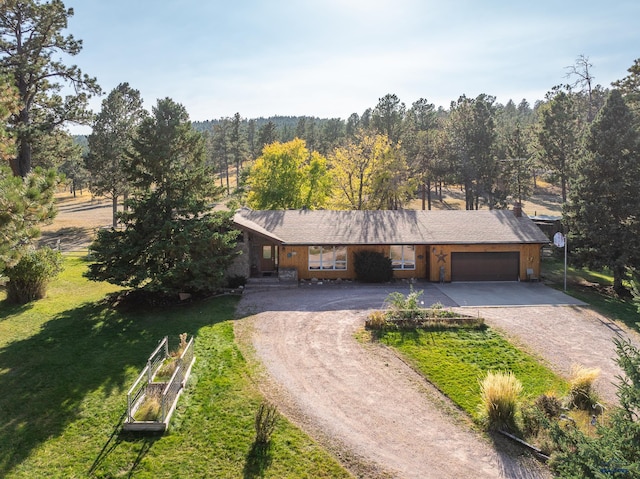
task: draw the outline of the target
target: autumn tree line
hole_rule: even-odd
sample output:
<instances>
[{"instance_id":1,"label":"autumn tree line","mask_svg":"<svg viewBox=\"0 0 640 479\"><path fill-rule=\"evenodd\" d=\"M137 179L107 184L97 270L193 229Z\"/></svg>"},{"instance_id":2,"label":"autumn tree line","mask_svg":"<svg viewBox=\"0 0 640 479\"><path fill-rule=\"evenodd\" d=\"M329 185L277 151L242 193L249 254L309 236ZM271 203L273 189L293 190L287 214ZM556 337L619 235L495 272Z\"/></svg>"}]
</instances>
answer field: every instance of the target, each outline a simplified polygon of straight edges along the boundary
<instances>
[{"instance_id":1,"label":"autumn tree line","mask_svg":"<svg viewBox=\"0 0 640 479\"><path fill-rule=\"evenodd\" d=\"M310 117L278 117L271 119L245 119L237 112L233 117L194 124L208 137L211 161L218 172L220 183L230 194L237 186L249 192L249 204L257 208L286 208L395 209L405 207L409 201L417 197L423 199L422 209L430 209L433 200L440 197L443 185L459 185L465 194L467 209L506 207L510 203L527 199L541 174L560 186L563 200L567 200L569 184L577 177L576 163L584 152L583 138L598 113L604 105L611 90L595 84L588 57L580 56L567 71L568 84L552 88L543 100L531 106L524 99L517 105L511 100L504 105L497 103L495 97L483 94L473 98L462 96L445 109L420 98L408 107L393 93L380 98L378 104L360 114L354 113L347 119L321 119ZM275 143L285 150L289 147L307 157L297 158L299 169L315 165L315 175L321 174L327 180L319 183L327 189L313 194L314 202L301 205L299 201L287 202L287 185L293 184L279 172L272 172L273 178L257 175L261 168L274 168L264 161L273 156L273 148L263 157L263 148ZM637 59L628 77L614 84L627 96L633 95L634 72L637 68ZM282 181L282 197L275 202L270 190L263 201L259 199L264 188L275 189L274 183L265 184L265 180ZM304 140L304 151L293 144L293 140Z\"/></svg>"},{"instance_id":2,"label":"autumn tree line","mask_svg":"<svg viewBox=\"0 0 640 479\"><path fill-rule=\"evenodd\" d=\"M148 231L135 237L138 245L118 246L120 252L130 249L130 259L144 251L144 240L168 241L175 230L188 228L171 222L206 218L211 205L227 197L256 209L311 208L354 209L401 209L420 197L423 209L430 209L447 184L463 191L466 209L503 208L528 198L540 174L560 187L564 208L564 225L572 243L572 258L579 263L613 270L616 290L621 290L629 270L640 266L640 228L635 213L640 208L638 159L640 59L635 59L626 76L606 88L595 83L589 58L581 55L566 71L567 84L551 88L544 99L531 105L525 100L500 104L493 95L461 96L445 109L422 98L407 105L395 94L384 95L376 105L346 119L303 117L245 119L238 112L231 118L192 123L185 108L169 98L161 99L148 111L138 90L124 81L107 94L97 114L88 110L88 98L103 93L96 79L55 58L77 55L83 42L64 32L73 13L61 0L5 0L0 7L0 153L6 162L1 171L3 185L3 265L12 265L33 245L38 223L52 218L53 176L63 174L72 189L86 185L94 194L110 198L113 205L113 242L133 227L166 224L164 232L155 236ZM92 125L92 132L83 142L70 136L65 127L73 123ZM127 285L147 284L144 274L134 282L129 272L110 275L103 271L105 278ZM196 253L187 249L171 252L163 261L177 269L181 255ZM71 94L62 95L64 85L72 85ZM154 274L150 257L147 274ZM162 211L161 218L147 216Z\"/></svg>"}]
</instances>

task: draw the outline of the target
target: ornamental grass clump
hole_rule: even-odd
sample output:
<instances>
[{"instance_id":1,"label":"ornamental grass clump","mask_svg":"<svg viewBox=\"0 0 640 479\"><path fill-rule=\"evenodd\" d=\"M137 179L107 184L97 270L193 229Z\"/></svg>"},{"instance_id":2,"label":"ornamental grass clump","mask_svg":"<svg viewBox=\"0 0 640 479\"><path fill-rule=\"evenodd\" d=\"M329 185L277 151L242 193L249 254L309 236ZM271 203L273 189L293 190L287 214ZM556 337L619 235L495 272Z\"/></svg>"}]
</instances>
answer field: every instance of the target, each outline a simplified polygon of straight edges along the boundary
<instances>
[{"instance_id":1,"label":"ornamental grass clump","mask_svg":"<svg viewBox=\"0 0 640 479\"><path fill-rule=\"evenodd\" d=\"M178 348L170 353L168 357L165 358L155 374L155 380L161 382L169 381L173 375L179 364L179 360L186 349L188 344L187 339L187 333L179 334L179 340L180 340Z\"/></svg>"},{"instance_id":2,"label":"ornamental grass clump","mask_svg":"<svg viewBox=\"0 0 640 479\"><path fill-rule=\"evenodd\" d=\"M137 421L155 421L159 418L161 407L161 394L155 393L150 393L145 397L143 402L140 406L136 411L133 418Z\"/></svg>"},{"instance_id":3,"label":"ornamental grass clump","mask_svg":"<svg viewBox=\"0 0 640 479\"><path fill-rule=\"evenodd\" d=\"M518 400L523 388L521 383L512 372L495 372L489 371L485 379L481 381L480 385L481 401L481 416L486 419L487 427L492 430L499 430L516 431L516 425L515 419Z\"/></svg>"},{"instance_id":4,"label":"ornamental grass clump","mask_svg":"<svg viewBox=\"0 0 640 479\"><path fill-rule=\"evenodd\" d=\"M164 360L162 364L158 369L154 377L155 381L160 382L168 382L173 375L178 365L177 361L177 357L169 357Z\"/></svg>"},{"instance_id":5,"label":"ornamental grass clump","mask_svg":"<svg viewBox=\"0 0 640 479\"><path fill-rule=\"evenodd\" d=\"M180 340L178 348L175 352L172 353L172 356L176 357L180 357L182 355L186 348L188 344L187 339L187 333L185 332L186 333L179 334L179 340Z\"/></svg>"},{"instance_id":6,"label":"ornamental grass clump","mask_svg":"<svg viewBox=\"0 0 640 479\"><path fill-rule=\"evenodd\" d=\"M570 384L570 388L568 398L570 404L576 408L582 410L591 410L598 402L598 397L594 388L594 384L601 372L599 368L589 368L579 365L573 365L571 369Z\"/></svg>"},{"instance_id":7,"label":"ornamental grass clump","mask_svg":"<svg viewBox=\"0 0 640 479\"><path fill-rule=\"evenodd\" d=\"M366 328L374 330L382 330L386 327L387 323L387 319L385 313L381 311L372 311L368 316L365 322Z\"/></svg>"}]
</instances>

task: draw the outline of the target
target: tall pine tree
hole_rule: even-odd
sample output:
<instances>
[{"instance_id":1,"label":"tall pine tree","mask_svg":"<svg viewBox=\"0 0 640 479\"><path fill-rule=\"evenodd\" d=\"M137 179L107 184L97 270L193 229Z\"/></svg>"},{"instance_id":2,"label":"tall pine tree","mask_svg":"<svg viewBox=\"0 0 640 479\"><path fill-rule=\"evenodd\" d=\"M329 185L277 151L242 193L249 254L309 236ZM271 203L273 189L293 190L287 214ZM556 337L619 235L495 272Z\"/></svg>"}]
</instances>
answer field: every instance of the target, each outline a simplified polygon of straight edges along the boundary
<instances>
[{"instance_id":1,"label":"tall pine tree","mask_svg":"<svg viewBox=\"0 0 640 479\"><path fill-rule=\"evenodd\" d=\"M567 201L569 185L572 175L574 164L578 155L580 131L575 101L573 96L556 88L547 95L548 102L539 109L539 118L535 133L537 142L536 149L537 160L544 168L548 168L559 177L561 185L563 203Z\"/></svg>"},{"instance_id":2,"label":"tall pine tree","mask_svg":"<svg viewBox=\"0 0 640 479\"><path fill-rule=\"evenodd\" d=\"M19 101L18 112L11 117L10 122L15 130L17 138L17 156L11 159L13 174L25 177L32 169L32 159L37 159L33 149L47 136L68 122L86 123L91 119L87 107L88 98L101 91L95 79L87 76L76 65L68 66L57 58L75 56L81 51L82 43L71 35L64 35L68 27L68 19L73 16L73 9L67 9L61 0L3 0L0 4L0 69L13 77L13 82L18 91ZM63 84L72 85L74 93L63 97L61 93Z\"/></svg>"},{"instance_id":3,"label":"tall pine tree","mask_svg":"<svg viewBox=\"0 0 640 479\"><path fill-rule=\"evenodd\" d=\"M615 292L622 292L627 268L640 266L640 199L638 195L640 184L639 133L634 128L633 115L618 90L612 90L604 106L591 125L585 140L585 154L576 165L577 177L571 190L569 203L565 207L565 217L569 230L570 243L577 263L597 268L608 267L613 272Z\"/></svg>"},{"instance_id":4,"label":"tall pine tree","mask_svg":"<svg viewBox=\"0 0 640 479\"><path fill-rule=\"evenodd\" d=\"M94 194L106 196L112 200L113 222L113 227L117 227L117 206L119 197L127 195L129 187L126 177L127 152L131 147L131 143L137 127L146 115L146 111L142 108L142 101L139 91L130 87L128 83L121 83L114 89L102 103L102 108L95 119L92 132L88 139L89 149L89 154L87 158L87 167L92 174L91 189Z\"/></svg>"},{"instance_id":5,"label":"tall pine tree","mask_svg":"<svg viewBox=\"0 0 640 479\"><path fill-rule=\"evenodd\" d=\"M101 230L91 247L95 262L91 264L87 276L91 279L170 295L181 292L204 293L216 290L224 281L226 269L233 257L237 232L232 230L231 212L210 212L210 205L222 192L214 184L213 172L206 165L206 156L203 136L193 129L184 107L168 99L159 100L151 117L142 121L134 141L128 181L133 187L131 198L127 202L130 210L121 214L124 230Z\"/></svg>"}]
</instances>

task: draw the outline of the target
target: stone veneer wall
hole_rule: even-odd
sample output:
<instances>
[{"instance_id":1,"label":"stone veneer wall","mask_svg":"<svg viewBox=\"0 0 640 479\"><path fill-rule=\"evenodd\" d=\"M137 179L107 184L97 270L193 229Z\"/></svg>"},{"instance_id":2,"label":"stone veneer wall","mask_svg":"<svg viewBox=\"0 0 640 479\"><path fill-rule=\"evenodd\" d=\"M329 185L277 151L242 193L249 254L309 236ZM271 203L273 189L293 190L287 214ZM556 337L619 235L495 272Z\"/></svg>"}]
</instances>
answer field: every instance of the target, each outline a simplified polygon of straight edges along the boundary
<instances>
[{"instance_id":1,"label":"stone veneer wall","mask_svg":"<svg viewBox=\"0 0 640 479\"><path fill-rule=\"evenodd\" d=\"M243 232L243 241L237 243L237 249L240 253L236 256L231 264L227 269L225 276L227 278L238 276L243 276L249 279L250 273L250 254L248 236L248 232Z\"/></svg>"}]
</instances>

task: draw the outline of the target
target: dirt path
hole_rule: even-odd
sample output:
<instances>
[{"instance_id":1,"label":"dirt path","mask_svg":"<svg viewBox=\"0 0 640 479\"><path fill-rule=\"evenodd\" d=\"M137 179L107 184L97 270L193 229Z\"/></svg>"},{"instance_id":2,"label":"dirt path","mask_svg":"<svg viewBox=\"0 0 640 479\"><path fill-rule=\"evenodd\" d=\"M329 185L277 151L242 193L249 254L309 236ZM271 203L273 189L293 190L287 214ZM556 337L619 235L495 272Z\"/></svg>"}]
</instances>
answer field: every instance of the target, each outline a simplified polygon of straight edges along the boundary
<instances>
[{"instance_id":1,"label":"dirt path","mask_svg":"<svg viewBox=\"0 0 640 479\"><path fill-rule=\"evenodd\" d=\"M363 323L367 309L380 306L390 291L384 288L357 287L348 291L328 288L288 291L271 291L245 294L239 308L240 314L254 314L238 323L240 328L251 328L254 350L270 376L280 406L305 428L335 451L341 448L348 464L358 477L441 478L530 478L549 477L528 457L514 458L500 452L487 438L471 430L468 420L453 408L448 401L405 364L383 347L359 342L353 337ZM424 298L434 302L446 298Z\"/></svg>"},{"instance_id":2,"label":"dirt path","mask_svg":"<svg viewBox=\"0 0 640 479\"><path fill-rule=\"evenodd\" d=\"M100 228L110 226L112 221L112 205L109 200L102 198L93 198L91 194L86 191L82 194L78 193L76 197L65 191L56 194L56 202L58 213L52 224L43 226L40 240L40 244L49 246L53 248L58 248L62 251L76 251L86 249L92 241L96 231Z\"/></svg>"}]
</instances>

